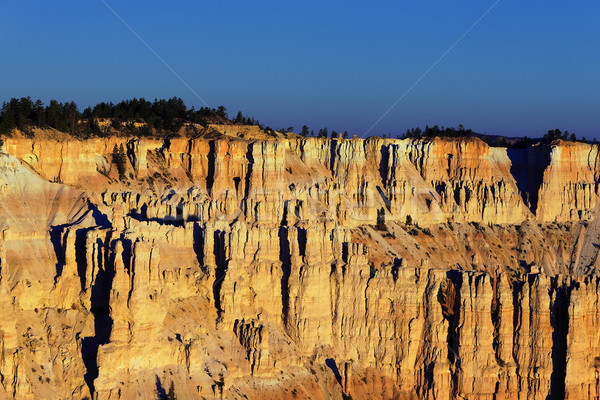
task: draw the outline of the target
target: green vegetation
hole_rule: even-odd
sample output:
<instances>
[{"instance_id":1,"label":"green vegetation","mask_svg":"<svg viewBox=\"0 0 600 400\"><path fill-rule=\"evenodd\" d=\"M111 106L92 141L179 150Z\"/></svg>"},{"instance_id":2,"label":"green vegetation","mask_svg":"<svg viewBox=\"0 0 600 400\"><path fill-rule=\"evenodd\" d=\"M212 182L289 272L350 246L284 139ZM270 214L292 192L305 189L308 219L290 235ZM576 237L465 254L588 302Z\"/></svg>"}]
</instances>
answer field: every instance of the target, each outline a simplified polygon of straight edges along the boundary
<instances>
[{"instance_id":1,"label":"green vegetation","mask_svg":"<svg viewBox=\"0 0 600 400\"><path fill-rule=\"evenodd\" d=\"M470 129L465 129L461 123L458 128L450 127L446 128L443 126L440 128L437 124L430 128L427 124L424 130L421 130L419 127L412 129L407 130L405 134L401 138L417 138L440 137L470 137L475 133Z\"/></svg>"},{"instance_id":2,"label":"green vegetation","mask_svg":"<svg viewBox=\"0 0 600 400\"><path fill-rule=\"evenodd\" d=\"M93 107L86 108L81 115L84 119L97 118L109 118L123 121L134 120L140 120L157 129L172 130L178 130L181 126L183 121L202 124L209 122L228 122L226 110L225 106L219 106L217 109L213 108L203 107L197 110L193 107L189 110L182 99L175 97L167 100L161 99L150 102L142 98L123 101L117 104L102 102Z\"/></svg>"},{"instance_id":3,"label":"green vegetation","mask_svg":"<svg viewBox=\"0 0 600 400\"><path fill-rule=\"evenodd\" d=\"M243 115L241 111L239 111L236 117L233 121L235 124L244 125L251 125L258 126L262 129L263 129L263 125L257 120L251 117L245 116Z\"/></svg>"},{"instance_id":4,"label":"green vegetation","mask_svg":"<svg viewBox=\"0 0 600 400\"><path fill-rule=\"evenodd\" d=\"M514 141L510 141L503 137L497 137L492 140L489 136L485 136L481 139L492 147L520 148L525 148L535 143L539 142L539 139L535 140L527 136L518 139Z\"/></svg>"},{"instance_id":5,"label":"green vegetation","mask_svg":"<svg viewBox=\"0 0 600 400\"><path fill-rule=\"evenodd\" d=\"M120 144L119 148L115 143L112 155L112 162L117 168L118 173L120 178L124 177L126 169L126 163L127 159L123 144Z\"/></svg>"},{"instance_id":6,"label":"green vegetation","mask_svg":"<svg viewBox=\"0 0 600 400\"><path fill-rule=\"evenodd\" d=\"M116 104L103 102L80 112L77 106L74 102L61 103L53 99L46 107L41 100L32 101L30 97L18 99L13 98L9 101L3 103L0 112L0 135L9 135L14 129L18 129L28 136L33 136L33 127L46 128L52 128L80 137L101 137L110 133L108 126L102 129L98 122L99 119L109 119L111 128L117 130L126 128L129 134L136 136L148 136L158 133L173 132L177 131L187 122L206 126L210 123L229 124L233 123L262 126L256 119L243 116L240 111L233 122L228 119L226 107L222 106L216 108L202 107L198 109L187 107L182 99L174 97L168 100L162 99L151 102L142 98L122 101ZM138 122L138 128L133 122Z\"/></svg>"},{"instance_id":7,"label":"green vegetation","mask_svg":"<svg viewBox=\"0 0 600 400\"><path fill-rule=\"evenodd\" d=\"M543 137L543 139L551 141L556 140L575 141L579 141L579 140L574 133L569 133L569 131L566 131L562 132L562 131L558 129L553 129L555 130L549 130ZM582 141L585 141L585 138L583 138Z\"/></svg>"},{"instance_id":8,"label":"green vegetation","mask_svg":"<svg viewBox=\"0 0 600 400\"><path fill-rule=\"evenodd\" d=\"M579 139L575 134L568 131L563 132L559 129L549 130L542 138L534 139L527 136L520 138L509 138L501 136L492 136L475 134L471 129L467 129L461 124L456 128L452 127L446 128L442 126L441 128L436 125L432 127L426 126L424 130L420 128L409 129L399 138L422 138L445 137L454 138L478 136L489 145L495 147L520 148L525 148L533 144L542 142L543 143L551 142L555 140L576 141L586 142L586 138Z\"/></svg>"},{"instance_id":9,"label":"green vegetation","mask_svg":"<svg viewBox=\"0 0 600 400\"><path fill-rule=\"evenodd\" d=\"M17 99L13 98L8 102L4 102L0 111L0 134L9 134L15 127L27 133L27 126L34 125L41 127L51 127L66 132L74 133L80 115L74 102L66 103L60 103L53 99L48 106L44 107L43 103L39 100L33 102L28 96L27 98Z\"/></svg>"},{"instance_id":10,"label":"green vegetation","mask_svg":"<svg viewBox=\"0 0 600 400\"><path fill-rule=\"evenodd\" d=\"M257 126L271 136L277 136L273 129L264 126L256 119L246 116L239 110L234 119L228 119L227 109L222 105L216 108L204 107L197 109L187 107L181 98L157 99L151 102L142 98L122 101L116 104L103 102L80 111L73 101L62 103L52 99L47 106L40 100L33 101L29 96L19 99L13 98L3 103L0 112L0 135L10 135L16 128L31 138L34 134L33 128L52 128L82 138L108 136L116 131L139 137L156 136L168 137L179 131L185 125L184 135L193 137L199 133L197 125L206 127L210 124L232 124ZM585 137L580 139L573 133L556 129L550 130L539 139L479 135L461 125L456 128L435 125L431 127L408 129L400 138L431 138L436 137L459 138L477 136L491 146L515 148L524 148L536 143L547 143L556 140L562 140L586 142ZM318 130L317 138L349 138L347 130L342 133L324 127ZM314 137L315 133L307 125L303 125L299 134L304 137ZM278 130L284 133L293 131L293 126ZM392 137L388 134L381 137Z\"/></svg>"}]
</instances>

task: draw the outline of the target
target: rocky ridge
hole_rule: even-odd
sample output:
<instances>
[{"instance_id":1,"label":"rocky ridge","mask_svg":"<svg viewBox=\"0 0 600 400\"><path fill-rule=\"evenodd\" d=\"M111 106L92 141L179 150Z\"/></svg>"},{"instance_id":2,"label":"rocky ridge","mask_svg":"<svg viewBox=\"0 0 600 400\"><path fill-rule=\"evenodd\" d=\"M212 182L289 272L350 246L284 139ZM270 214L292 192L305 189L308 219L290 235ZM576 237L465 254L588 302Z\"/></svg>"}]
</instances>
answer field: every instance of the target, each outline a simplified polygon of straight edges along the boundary
<instances>
[{"instance_id":1,"label":"rocky ridge","mask_svg":"<svg viewBox=\"0 0 600 400\"><path fill-rule=\"evenodd\" d=\"M478 139L430 140L280 138L248 139L225 136L209 139L146 140L117 137L79 141L6 138L0 160L1 225L0 258L0 290L2 294L0 393L17 398L150 398L173 382L178 398L426 398L593 398L600 395L597 377L600 368L598 246L600 238L596 217L599 175L597 145L561 142L519 150L490 147ZM111 155L122 145L126 152L125 172L121 175Z\"/></svg>"}]
</instances>

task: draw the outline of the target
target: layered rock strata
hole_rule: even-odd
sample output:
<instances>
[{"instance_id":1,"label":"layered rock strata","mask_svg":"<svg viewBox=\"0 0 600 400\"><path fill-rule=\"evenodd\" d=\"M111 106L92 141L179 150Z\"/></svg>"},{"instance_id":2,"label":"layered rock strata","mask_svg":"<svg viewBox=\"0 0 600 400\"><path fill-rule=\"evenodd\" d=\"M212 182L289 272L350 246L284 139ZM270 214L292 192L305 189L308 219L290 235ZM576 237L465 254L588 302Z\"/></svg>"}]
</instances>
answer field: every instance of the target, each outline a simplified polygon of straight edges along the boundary
<instances>
[{"instance_id":1,"label":"layered rock strata","mask_svg":"<svg viewBox=\"0 0 600 400\"><path fill-rule=\"evenodd\" d=\"M597 264L600 235L596 220L598 175L597 146L560 142L518 151L489 147L479 140L304 139L250 140L237 138L145 140L114 138L67 142L7 138L0 159L1 206L0 287L3 316L0 320L0 393L14 398L150 398L167 391L172 381L178 398L331 398L375 399L510 398L519 399L596 398L600 355L599 281ZM112 155L122 146L127 151L123 174Z\"/></svg>"}]
</instances>

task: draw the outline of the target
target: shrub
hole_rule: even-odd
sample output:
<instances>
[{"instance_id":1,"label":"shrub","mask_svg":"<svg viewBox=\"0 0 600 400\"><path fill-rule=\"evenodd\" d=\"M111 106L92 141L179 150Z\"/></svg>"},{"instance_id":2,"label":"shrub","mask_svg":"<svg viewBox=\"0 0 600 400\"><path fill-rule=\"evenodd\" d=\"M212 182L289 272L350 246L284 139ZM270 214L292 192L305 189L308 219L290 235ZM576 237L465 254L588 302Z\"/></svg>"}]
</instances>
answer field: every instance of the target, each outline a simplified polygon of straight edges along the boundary
<instances>
[{"instance_id":1,"label":"shrub","mask_svg":"<svg viewBox=\"0 0 600 400\"><path fill-rule=\"evenodd\" d=\"M118 173L120 178L124 177L125 172L126 160L126 154L122 143L119 147L115 144L112 155L112 162L117 168Z\"/></svg>"}]
</instances>

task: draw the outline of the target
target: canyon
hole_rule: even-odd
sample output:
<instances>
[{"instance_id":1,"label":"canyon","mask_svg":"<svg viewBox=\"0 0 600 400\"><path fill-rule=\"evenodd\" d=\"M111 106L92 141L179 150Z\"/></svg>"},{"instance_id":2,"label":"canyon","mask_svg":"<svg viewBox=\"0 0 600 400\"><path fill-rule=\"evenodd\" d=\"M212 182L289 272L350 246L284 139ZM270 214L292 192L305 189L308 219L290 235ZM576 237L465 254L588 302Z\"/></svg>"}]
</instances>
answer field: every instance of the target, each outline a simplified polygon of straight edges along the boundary
<instances>
[{"instance_id":1,"label":"canyon","mask_svg":"<svg viewBox=\"0 0 600 400\"><path fill-rule=\"evenodd\" d=\"M178 399L584 399L600 397L600 227L599 222L600 147L594 144L558 141L521 148L491 147L477 138L382 139L303 138L290 133L271 136L250 127L220 125L208 137L159 139L118 136L80 140L49 135L4 137L0 160L0 347L0 396L22 399L99 399L161 398L172 384ZM115 154L123 148L122 166L115 162Z\"/></svg>"}]
</instances>

